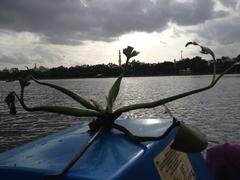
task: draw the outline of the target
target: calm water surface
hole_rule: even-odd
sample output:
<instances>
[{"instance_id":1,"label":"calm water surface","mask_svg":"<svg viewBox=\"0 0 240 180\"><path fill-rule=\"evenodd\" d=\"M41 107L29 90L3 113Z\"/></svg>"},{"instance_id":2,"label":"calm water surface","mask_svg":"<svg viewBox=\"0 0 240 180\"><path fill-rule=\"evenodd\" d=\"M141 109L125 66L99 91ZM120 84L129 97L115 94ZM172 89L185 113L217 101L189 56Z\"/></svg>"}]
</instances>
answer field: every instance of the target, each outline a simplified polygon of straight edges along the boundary
<instances>
[{"instance_id":1,"label":"calm water surface","mask_svg":"<svg viewBox=\"0 0 240 180\"><path fill-rule=\"evenodd\" d=\"M221 143L227 141L234 143L240 143L240 75L227 75L212 89L202 93L184 98L168 104L169 108L178 119L195 125L201 129L208 137L210 141ZM83 121L88 120L87 118L79 118L48 113L30 113L25 111L17 104L18 115L14 116L8 114L8 110L6 105L3 101L9 91L20 89L17 82L9 83L0 81L0 151L4 151L30 141L47 135ZM116 107L144 101L150 101L159 99L204 86L208 84L211 78L210 76L182 76L160 77L144 77L124 78L119 96L116 103ZM99 100L103 104L105 104L105 98L115 78L100 78L98 79L79 79L57 80L45 80L45 81L66 87L76 92L89 99ZM79 107L79 105L59 92L53 89L32 83L26 90L26 102L29 106L36 105L65 105L75 107ZM166 116L162 107L151 109L137 110L121 115L125 118L158 118Z\"/></svg>"}]
</instances>

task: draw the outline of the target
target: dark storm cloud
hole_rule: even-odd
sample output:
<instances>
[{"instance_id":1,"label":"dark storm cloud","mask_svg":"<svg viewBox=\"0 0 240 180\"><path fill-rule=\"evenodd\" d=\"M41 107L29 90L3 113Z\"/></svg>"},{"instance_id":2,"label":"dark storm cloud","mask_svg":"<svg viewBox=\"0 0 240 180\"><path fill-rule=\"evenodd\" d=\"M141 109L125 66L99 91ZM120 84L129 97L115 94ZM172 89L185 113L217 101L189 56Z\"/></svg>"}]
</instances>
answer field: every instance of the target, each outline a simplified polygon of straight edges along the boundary
<instances>
[{"instance_id":1,"label":"dark storm cloud","mask_svg":"<svg viewBox=\"0 0 240 180\"><path fill-rule=\"evenodd\" d=\"M178 2L178 3L172 1L173 3L166 7L169 12L169 18L174 22L179 25L195 25L200 24L210 19L222 17L227 15L227 13L223 11L214 11L213 9L214 5L214 1L208 0L195 0L190 3L182 2L183 3Z\"/></svg>"},{"instance_id":2,"label":"dark storm cloud","mask_svg":"<svg viewBox=\"0 0 240 180\"><path fill-rule=\"evenodd\" d=\"M179 25L194 25L202 23L207 20L227 15L221 11L214 11L214 0L195 0L182 2L174 0L161 0L157 1L143 0L103 0L99 1L95 0L81 2L80 0L1 0L0 5L0 29L7 29L19 32L25 31L39 34L42 38L45 41L57 44L79 44L84 40L95 40L110 41L122 34L135 31L150 32L156 31L159 32L167 28L169 22L173 22Z\"/></svg>"}]
</instances>

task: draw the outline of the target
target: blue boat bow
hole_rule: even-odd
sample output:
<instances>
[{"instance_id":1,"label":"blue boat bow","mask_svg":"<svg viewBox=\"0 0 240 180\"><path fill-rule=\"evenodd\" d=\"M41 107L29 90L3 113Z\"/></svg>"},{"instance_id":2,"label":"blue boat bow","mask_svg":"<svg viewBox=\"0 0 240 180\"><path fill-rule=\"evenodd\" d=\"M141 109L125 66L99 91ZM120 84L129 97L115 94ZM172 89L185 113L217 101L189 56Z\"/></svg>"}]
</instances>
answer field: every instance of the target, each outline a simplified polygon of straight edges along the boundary
<instances>
[{"instance_id":1,"label":"blue boat bow","mask_svg":"<svg viewBox=\"0 0 240 180\"><path fill-rule=\"evenodd\" d=\"M175 173L182 173L181 177L185 175L191 176L191 179L200 179L204 180L213 179L211 174L200 152L188 154L172 150L174 158L166 157L170 148L169 147L173 140L176 134L177 126L164 138L159 141L150 141L142 143L137 143L129 140L123 133L113 129L100 136L89 148L84 154L62 179L67 180L92 179L162 179L170 175L163 172L167 168L163 166L174 166L170 169L175 169L172 173L172 177L179 175ZM16 180L18 179L33 180L43 179L44 175L57 173L61 171L66 165L79 151L84 145L93 135L89 130L87 123L74 126L60 132L32 142L0 154L0 177L4 180ZM126 127L135 135L146 136L158 136L164 133L167 128L171 125L172 119L138 119L134 120L124 119L117 119L116 123ZM184 157L186 162L180 162ZM173 162L173 159L179 162Z\"/></svg>"}]
</instances>

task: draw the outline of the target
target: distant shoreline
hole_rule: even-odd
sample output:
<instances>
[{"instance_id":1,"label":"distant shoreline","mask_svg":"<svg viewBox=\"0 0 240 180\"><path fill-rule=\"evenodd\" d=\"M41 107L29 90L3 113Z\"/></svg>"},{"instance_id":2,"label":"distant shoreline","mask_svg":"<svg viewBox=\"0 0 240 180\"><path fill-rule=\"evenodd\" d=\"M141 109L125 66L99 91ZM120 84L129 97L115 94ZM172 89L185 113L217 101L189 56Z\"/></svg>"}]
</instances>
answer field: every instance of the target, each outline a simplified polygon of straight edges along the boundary
<instances>
[{"instance_id":1,"label":"distant shoreline","mask_svg":"<svg viewBox=\"0 0 240 180\"><path fill-rule=\"evenodd\" d=\"M37 67L37 66L32 69L20 70L17 68L6 69L0 72L0 80L15 79L21 77L23 78L31 75L38 79L68 79L101 78L112 78L117 77L121 74L124 65L108 64L98 64L96 65L84 65L72 67L67 67L61 66L49 69L42 66ZM191 59L188 58L177 61L171 62L166 61L161 63L154 63L152 64L148 63L144 63L134 60L130 62L124 76L128 77L133 77L172 76L184 76L203 75L207 75L212 74L214 64L213 61L207 61L198 56ZM217 59L216 66L217 64L217 73L223 72L239 59L240 55L236 58L231 59L227 58ZM228 74L240 74L240 64L234 67Z\"/></svg>"},{"instance_id":2,"label":"distant shoreline","mask_svg":"<svg viewBox=\"0 0 240 180\"><path fill-rule=\"evenodd\" d=\"M57 78L53 77L43 78L38 78L36 79L45 80L58 80L75 79L101 79L112 78L116 78L119 76L109 76L95 77L89 76L91 77L71 77L73 78L65 77ZM142 77L164 77L181 76L198 76L213 75L209 73L205 74L180 74L164 75L136 75L137 76L131 75L126 75L125 78L132 77L137 77L135 78ZM228 73L230 74L225 74L228 75L240 75L240 73ZM0 79L0 81L6 81L12 78L7 78L5 79Z\"/></svg>"}]
</instances>

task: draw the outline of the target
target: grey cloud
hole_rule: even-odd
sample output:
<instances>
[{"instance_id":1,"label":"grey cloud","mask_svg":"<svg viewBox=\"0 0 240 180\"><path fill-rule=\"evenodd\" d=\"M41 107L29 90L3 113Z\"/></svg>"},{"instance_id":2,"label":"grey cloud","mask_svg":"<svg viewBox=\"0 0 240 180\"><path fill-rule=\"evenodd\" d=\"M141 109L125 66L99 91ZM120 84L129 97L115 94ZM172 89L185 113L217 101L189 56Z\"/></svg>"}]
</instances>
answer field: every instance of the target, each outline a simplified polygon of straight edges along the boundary
<instances>
[{"instance_id":1,"label":"grey cloud","mask_svg":"<svg viewBox=\"0 0 240 180\"><path fill-rule=\"evenodd\" d=\"M37 46L34 48L29 52L21 53L20 51L22 50L16 50L16 52L13 52L6 54L1 51L0 52L0 66L11 65L27 65L31 67L32 66L35 64L42 65L46 64L51 66L57 64L63 64L64 62L64 58L61 51L57 49L49 49L49 47L39 46Z\"/></svg>"},{"instance_id":2,"label":"grey cloud","mask_svg":"<svg viewBox=\"0 0 240 180\"><path fill-rule=\"evenodd\" d=\"M0 54L0 65L10 64L17 65L29 64L32 61L29 58L22 54L14 54L10 56L2 54L1 56Z\"/></svg>"},{"instance_id":3,"label":"grey cloud","mask_svg":"<svg viewBox=\"0 0 240 180\"><path fill-rule=\"evenodd\" d=\"M24 31L31 32L38 34L46 41L57 44L69 44L74 45L79 44L85 40L93 40L110 41L123 34L135 31L153 32L155 31L160 32L168 27L168 22L173 22L179 25L194 25L202 23L210 19L225 16L227 15L223 11L214 11L214 0L196 0L181 2L174 0L160 0L156 1L144 0L103 0L99 1L95 0L90 1L70 0L23 0L19 1L13 0L1 0L0 5L0 29L9 29L20 32Z\"/></svg>"},{"instance_id":4,"label":"grey cloud","mask_svg":"<svg viewBox=\"0 0 240 180\"><path fill-rule=\"evenodd\" d=\"M228 44L239 43L240 41L240 22L239 15L237 15L232 17L226 18L220 21L215 20L217 21L208 22L203 25L196 30L196 32L199 36L208 40L211 40L221 44Z\"/></svg>"},{"instance_id":5,"label":"grey cloud","mask_svg":"<svg viewBox=\"0 0 240 180\"><path fill-rule=\"evenodd\" d=\"M181 25L194 25L202 23L207 20L209 19L221 17L227 15L225 12L221 11L213 12L214 2L210 0L194 0L196 1L192 1L192 3L181 2L175 3L173 3L169 6L171 7L169 12L170 14L170 16L175 23Z\"/></svg>"},{"instance_id":6,"label":"grey cloud","mask_svg":"<svg viewBox=\"0 0 240 180\"><path fill-rule=\"evenodd\" d=\"M220 0L221 4L225 6L226 7L230 7L234 9L236 9L238 5L238 1L240 0Z\"/></svg>"},{"instance_id":7,"label":"grey cloud","mask_svg":"<svg viewBox=\"0 0 240 180\"><path fill-rule=\"evenodd\" d=\"M50 49L46 47L40 46L35 47L32 51L32 55L33 55L37 56L36 55L40 58L38 59L46 59L46 60L54 62L61 61L63 57L61 54L63 54L62 52L56 49Z\"/></svg>"},{"instance_id":8,"label":"grey cloud","mask_svg":"<svg viewBox=\"0 0 240 180\"><path fill-rule=\"evenodd\" d=\"M67 36L63 36L59 37L60 36L56 36L52 35L54 36L45 36L42 38L42 42L44 43L51 42L52 44L67 45L78 45L82 44L82 41L78 39L77 40L77 35L75 38L71 38Z\"/></svg>"},{"instance_id":9,"label":"grey cloud","mask_svg":"<svg viewBox=\"0 0 240 180\"><path fill-rule=\"evenodd\" d=\"M232 57L236 57L236 56L240 55L239 48L240 43L233 45L221 46L219 46L215 47L215 51L214 49L216 55L219 57L226 56Z\"/></svg>"},{"instance_id":10,"label":"grey cloud","mask_svg":"<svg viewBox=\"0 0 240 180\"><path fill-rule=\"evenodd\" d=\"M60 37L59 34L54 34L50 36L42 36L41 39L42 43L46 43L51 42L52 44L67 45L79 45L83 44L82 40L81 42L82 36L77 34L77 33L73 34L62 34Z\"/></svg>"}]
</instances>

